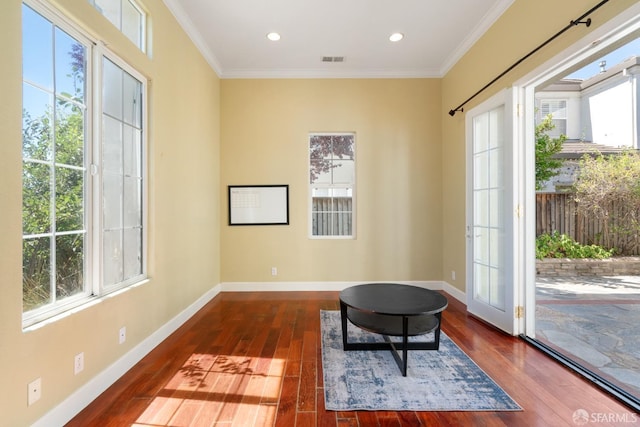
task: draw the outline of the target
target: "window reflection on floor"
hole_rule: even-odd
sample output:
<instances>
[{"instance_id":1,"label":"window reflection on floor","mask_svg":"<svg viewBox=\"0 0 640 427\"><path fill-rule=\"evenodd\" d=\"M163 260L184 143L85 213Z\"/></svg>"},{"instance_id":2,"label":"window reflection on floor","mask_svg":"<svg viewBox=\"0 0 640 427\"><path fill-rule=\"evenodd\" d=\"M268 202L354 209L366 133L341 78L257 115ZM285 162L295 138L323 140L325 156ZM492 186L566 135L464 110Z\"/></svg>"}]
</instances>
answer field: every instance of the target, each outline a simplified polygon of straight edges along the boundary
<instances>
[{"instance_id":1,"label":"window reflection on floor","mask_svg":"<svg viewBox=\"0 0 640 427\"><path fill-rule=\"evenodd\" d=\"M197 419L198 425L212 425L216 423L246 421L246 425L272 425L275 419L278 400L285 368L284 359L241 356L232 356L194 353L163 388L150 396L147 402L140 402L144 407L144 411L136 421L135 426L164 426L189 425Z\"/></svg>"}]
</instances>

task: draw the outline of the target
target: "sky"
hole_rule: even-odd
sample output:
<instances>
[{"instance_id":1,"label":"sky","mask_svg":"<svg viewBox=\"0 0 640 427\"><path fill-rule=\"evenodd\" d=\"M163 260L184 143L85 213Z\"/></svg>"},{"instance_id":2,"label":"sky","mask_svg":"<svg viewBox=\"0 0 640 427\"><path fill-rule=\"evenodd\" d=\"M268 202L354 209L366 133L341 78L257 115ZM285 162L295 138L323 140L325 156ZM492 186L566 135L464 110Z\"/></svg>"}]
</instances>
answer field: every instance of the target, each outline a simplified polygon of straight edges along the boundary
<instances>
[{"instance_id":1,"label":"sky","mask_svg":"<svg viewBox=\"0 0 640 427\"><path fill-rule=\"evenodd\" d=\"M606 68L608 69L630 57L635 55L640 57L640 37L631 42L599 58L595 61L571 74L564 78L579 79L583 79L583 80L598 74L600 71L600 62L605 59L606 63Z\"/></svg>"},{"instance_id":2,"label":"sky","mask_svg":"<svg viewBox=\"0 0 640 427\"><path fill-rule=\"evenodd\" d=\"M46 19L27 6L23 4L23 53L22 57L23 71L23 77L26 82L23 86L23 107L33 118L43 116L48 109L53 109L53 93L76 97L84 100L84 89L82 84L78 85L78 81L73 76L73 59L71 55L73 45L80 45L80 43ZM55 49L51 49L55 38Z\"/></svg>"}]
</instances>

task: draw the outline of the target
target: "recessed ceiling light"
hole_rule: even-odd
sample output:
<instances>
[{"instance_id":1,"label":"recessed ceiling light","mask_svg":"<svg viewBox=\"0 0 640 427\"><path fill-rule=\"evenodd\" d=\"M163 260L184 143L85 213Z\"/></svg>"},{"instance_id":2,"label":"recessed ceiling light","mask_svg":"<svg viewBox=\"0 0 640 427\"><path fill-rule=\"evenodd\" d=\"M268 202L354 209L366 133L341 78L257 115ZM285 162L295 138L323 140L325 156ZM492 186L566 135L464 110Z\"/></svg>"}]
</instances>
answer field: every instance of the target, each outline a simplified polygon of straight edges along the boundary
<instances>
[{"instance_id":1,"label":"recessed ceiling light","mask_svg":"<svg viewBox=\"0 0 640 427\"><path fill-rule=\"evenodd\" d=\"M276 41L280 40L281 37L279 33L275 32L269 32L266 37L270 40L272 41Z\"/></svg>"},{"instance_id":2,"label":"recessed ceiling light","mask_svg":"<svg viewBox=\"0 0 640 427\"><path fill-rule=\"evenodd\" d=\"M393 33L389 38L389 40L393 42L397 42L403 39L404 35L401 33Z\"/></svg>"}]
</instances>

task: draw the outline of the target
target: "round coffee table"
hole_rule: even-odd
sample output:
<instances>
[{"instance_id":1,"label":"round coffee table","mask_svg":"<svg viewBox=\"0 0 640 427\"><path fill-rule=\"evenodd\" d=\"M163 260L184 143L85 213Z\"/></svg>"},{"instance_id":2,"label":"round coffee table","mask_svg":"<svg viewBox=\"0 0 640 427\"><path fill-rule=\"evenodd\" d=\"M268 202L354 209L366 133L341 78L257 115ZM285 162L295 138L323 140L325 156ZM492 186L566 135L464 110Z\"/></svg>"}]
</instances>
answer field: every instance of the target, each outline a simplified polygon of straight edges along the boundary
<instances>
[{"instance_id":1,"label":"round coffee table","mask_svg":"<svg viewBox=\"0 0 640 427\"><path fill-rule=\"evenodd\" d=\"M361 350L391 350L391 351L404 377L407 373L407 350L438 350L440 337L441 314L448 304L446 297L434 291L414 286L391 283L373 283L354 286L344 289L340 294L343 345L344 351ZM347 320L362 329L383 335L385 342L369 343L349 342L347 331ZM434 331L434 341L416 341L408 342L408 337L425 334ZM402 342L393 342L389 336L402 337ZM399 349L403 353L402 357L398 354Z\"/></svg>"}]
</instances>

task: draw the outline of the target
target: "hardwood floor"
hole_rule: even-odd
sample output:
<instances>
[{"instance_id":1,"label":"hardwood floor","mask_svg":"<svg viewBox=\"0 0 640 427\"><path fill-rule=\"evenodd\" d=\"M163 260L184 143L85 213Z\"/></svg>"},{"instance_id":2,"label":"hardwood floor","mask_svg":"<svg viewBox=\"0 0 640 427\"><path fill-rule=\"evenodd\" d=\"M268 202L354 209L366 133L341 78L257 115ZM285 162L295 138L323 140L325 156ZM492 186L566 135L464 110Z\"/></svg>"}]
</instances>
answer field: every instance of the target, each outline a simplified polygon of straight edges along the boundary
<instances>
[{"instance_id":1,"label":"hardwood floor","mask_svg":"<svg viewBox=\"0 0 640 427\"><path fill-rule=\"evenodd\" d=\"M589 425L629 425L628 421L640 419L627 408L580 377L553 361L518 338L505 335L468 315L463 304L448 295L449 306L443 314L442 329L525 410L516 412L401 412L380 411L338 412L325 410L321 359L319 310L335 310L339 309L337 292L275 292L271 293L224 293L220 294L73 419L67 426L399 426L574 426L573 413L581 408L589 414Z\"/></svg>"}]
</instances>

